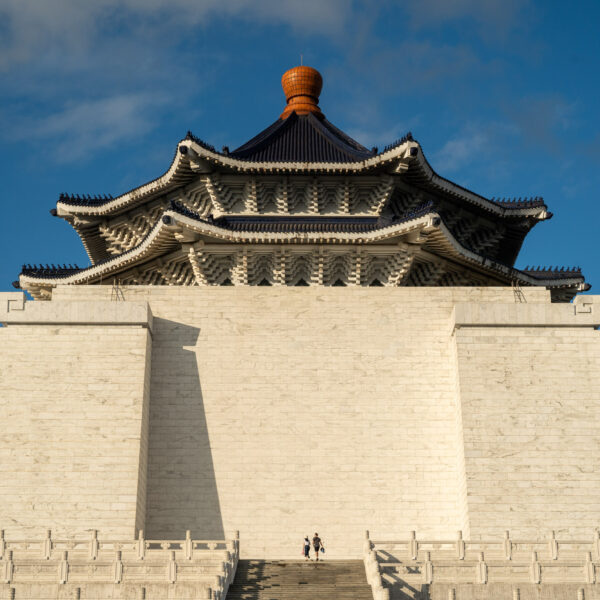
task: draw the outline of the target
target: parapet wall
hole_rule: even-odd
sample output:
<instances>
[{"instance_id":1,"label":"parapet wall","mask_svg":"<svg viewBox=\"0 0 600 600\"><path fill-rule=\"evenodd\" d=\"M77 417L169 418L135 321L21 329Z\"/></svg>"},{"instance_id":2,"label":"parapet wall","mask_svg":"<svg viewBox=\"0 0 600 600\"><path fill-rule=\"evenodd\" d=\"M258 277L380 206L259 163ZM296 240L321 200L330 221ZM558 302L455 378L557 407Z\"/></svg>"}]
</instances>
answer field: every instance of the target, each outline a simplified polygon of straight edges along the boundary
<instances>
[{"instance_id":1,"label":"parapet wall","mask_svg":"<svg viewBox=\"0 0 600 600\"><path fill-rule=\"evenodd\" d=\"M573 304L524 305L520 304L457 304L455 308L455 336L466 480L467 528L472 539L500 536L507 529L534 539L551 527L565 536L578 537L589 535L589 524L600 525L600 435L596 424L600 409L600 334L595 328L600 320L600 307L594 297L582 296Z\"/></svg>"},{"instance_id":2,"label":"parapet wall","mask_svg":"<svg viewBox=\"0 0 600 600\"><path fill-rule=\"evenodd\" d=\"M147 520L146 529L150 537L168 537L187 528L208 537L222 537L224 531L240 529L243 557L300 557L302 537L320 532L332 557L360 557L365 522L374 531L399 533L415 526L433 534L450 533L459 526L455 376L450 321L457 300L513 299L511 290L441 289L240 287L180 288L131 286L122 289L127 301L148 301L154 314ZM54 298L85 300L87 293L97 298L98 288L58 289ZM547 292L535 295L542 301Z\"/></svg>"},{"instance_id":3,"label":"parapet wall","mask_svg":"<svg viewBox=\"0 0 600 600\"><path fill-rule=\"evenodd\" d=\"M599 518L592 499L600 495L598 438L587 424L600 409L597 381L600 354L594 298L586 295L586 304L551 305L547 290L527 289L520 295L508 288L342 288L130 286L122 288L114 305L131 321L131 306L148 304L152 314L151 350L136 354L137 342L117 340L124 330L148 333L149 329L109 324L107 307L94 325L53 326L48 324L9 326L0 333L21 351L28 366L54 364L46 397L55 399L54 387L61 389L78 421L83 399L67 367L78 360L94 362L78 381L102 381L94 392L94 403L114 402L107 420L119 428L128 427L144 412L138 407L127 417L120 388L143 397L142 388L132 388L126 361L150 360L148 466L136 481L137 509L115 509L118 517L83 507L87 528L99 518L98 528L144 523L148 537L173 540L190 528L194 537L219 539L231 530L240 529L243 558L298 558L303 537L319 531L332 558L361 556L363 540L360 532L368 528L374 537L393 539L416 527L425 536L446 537L461 529L473 540L509 528L517 536L543 537L550 528L574 536ZM116 445L145 447L143 435L115 436L107 447L102 431L87 431L88 445L94 447L84 471L95 469L95 482L105 481L109 489L96 493L101 505L117 482L102 453ZM114 293L110 286L57 287L52 302L36 303L38 311L57 311L60 304L108 304ZM45 395L15 369L10 375L23 389L10 395L16 404L42 401ZM27 482L29 503L0 516L8 530L13 513L37 526L38 520L31 503L38 493L32 479ZM54 353L69 348L76 358L58 361L41 358L27 331ZM80 520L61 511L44 513L43 528L66 522L75 528ZM47 329L64 336L59 351L53 348ZM121 458L131 473L140 465L126 451ZM91 350L89 330L100 337ZM88 332L87 341L77 335L77 326ZM63 505L81 506L74 495ZM114 354L93 354L108 345ZM11 427L28 421L23 412ZM31 454L42 453L31 439ZM582 499L573 512L573 497Z\"/></svg>"},{"instance_id":4,"label":"parapet wall","mask_svg":"<svg viewBox=\"0 0 600 600\"><path fill-rule=\"evenodd\" d=\"M121 306L108 302L24 302L22 294L0 294L0 322L8 326L0 328L0 405L2 434L0 438L0 526L12 537L39 536L49 525L61 536L81 535L88 527L101 527L110 534L119 537L132 537L144 525L146 504L145 499L149 386L151 350L151 315L146 304L125 303Z\"/></svg>"}]
</instances>

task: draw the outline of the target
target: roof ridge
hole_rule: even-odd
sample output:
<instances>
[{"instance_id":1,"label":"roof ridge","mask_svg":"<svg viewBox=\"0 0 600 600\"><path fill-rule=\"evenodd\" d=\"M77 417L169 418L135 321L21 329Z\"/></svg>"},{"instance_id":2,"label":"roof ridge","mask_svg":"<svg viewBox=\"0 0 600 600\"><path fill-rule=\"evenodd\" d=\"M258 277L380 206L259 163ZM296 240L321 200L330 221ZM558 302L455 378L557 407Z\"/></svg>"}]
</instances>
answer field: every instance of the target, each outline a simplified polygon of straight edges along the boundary
<instances>
[{"instance_id":1,"label":"roof ridge","mask_svg":"<svg viewBox=\"0 0 600 600\"><path fill-rule=\"evenodd\" d=\"M397 216L393 218L393 223L401 222L419 217L424 215L430 212L435 208L435 203L431 200L427 200L418 205L402 214Z\"/></svg>"},{"instance_id":2,"label":"roof ridge","mask_svg":"<svg viewBox=\"0 0 600 600\"><path fill-rule=\"evenodd\" d=\"M81 271L84 269L75 264L60 264L56 265L52 264L39 264L41 265L33 264L23 264L20 275L24 275L36 277L61 277L68 276Z\"/></svg>"},{"instance_id":3,"label":"roof ridge","mask_svg":"<svg viewBox=\"0 0 600 600\"><path fill-rule=\"evenodd\" d=\"M209 215L208 219L204 219L199 213L191 209L178 200L172 199L169 202L169 209L182 215L199 221L203 221L211 224L215 220Z\"/></svg>"},{"instance_id":4,"label":"roof ridge","mask_svg":"<svg viewBox=\"0 0 600 600\"><path fill-rule=\"evenodd\" d=\"M319 119L312 115L316 120L320 122L321 126L329 130L336 136L344 141L351 146L357 150L371 154L374 154L364 146L337 127L326 118Z\"/></svg>"},{"instance_id":5,"label":"roof ridge","mask_svg":"<svg viewBox=\"0 0 600 600\"><path fill-rule=\"evenodd\" d=\"M94 195L86 194L76 194L60 193L58 201L64 204L87 206L99 206L114 199L111 194L98 194Z\"/></svg>"},{"instance_id":6,"label":"roof ridge","mask_svg":"<svg viewBox=\"0 0 600 600\"><path fill-rule=\"evenodd\" d=\"M352 152L344 148L341 148L335 143L341 141L347 145L352 147L353 150L363 153L364 152L370 156L373 154L364 147L362 149L353 147L345 140L351 140L360 146L360 144L339 130L334 126L328 122L331 128L327 127L321 120L315 117L312 113L308 113L306 117L307 121L311 123L316 132L324 138L329 143L335 146L343 153L352 159ZM338 135L337 130L341 133L343 137Z\"/></svg>"},{"instance_id":7,"label":"roof ridge","mask_svg":"<svg viewBox=\"0 0 600 600\"><path fill-rule=\"evenodd\" d=\"M530 266L528 265L524 268L520 270L530 273L549 273L582 274L582 268L578 266L538 266Z\"/></svg>"},{"instance_id":8,"label":"roof ridge","mask_svg":"<svg viewBox=\"0 0 600 600\"><path fill-rule=\"evenodd\" d=\"M200 138L196 136L189 130L188 130L186 135L185 140L190 140L207 150L208 150L217 154L223 154L218 152L214 146L206 142Z\"/></svg>"}]
</instances>

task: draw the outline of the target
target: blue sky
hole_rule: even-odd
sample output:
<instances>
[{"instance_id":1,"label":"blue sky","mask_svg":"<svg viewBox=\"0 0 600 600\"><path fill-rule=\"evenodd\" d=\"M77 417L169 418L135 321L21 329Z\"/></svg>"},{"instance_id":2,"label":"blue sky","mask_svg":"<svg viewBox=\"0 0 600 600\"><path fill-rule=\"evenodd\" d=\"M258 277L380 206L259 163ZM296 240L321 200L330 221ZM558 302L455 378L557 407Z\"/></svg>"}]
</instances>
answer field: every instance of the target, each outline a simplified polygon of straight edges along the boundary
<instances>
[{"instance_id":1,"label":"blue sky","mask_svg":"<svg viewBox=\"0 0 600 600\"><path fill-rule=\"evenodd\" d=\"M516 265L578 265L600 292L599 241L600 137L598 110L600 86L600 3L596 1L458 0L371 1L323 0L0 0L0 198L3 208L0 224L0 290L10 291L23 263L89 263L78 238L66 223L48 214L61 192L119 194L161 175L169 166L177 143L188 129L215 146L237 147L276 119L285 105L279 77L304 56L304 63L319 69L325 81L320 104L327 118L368 147L386 145L410 130L420 143L436 172L485 196L543 196L555 217L532 230Z\"/></svg>"}]
</instances>

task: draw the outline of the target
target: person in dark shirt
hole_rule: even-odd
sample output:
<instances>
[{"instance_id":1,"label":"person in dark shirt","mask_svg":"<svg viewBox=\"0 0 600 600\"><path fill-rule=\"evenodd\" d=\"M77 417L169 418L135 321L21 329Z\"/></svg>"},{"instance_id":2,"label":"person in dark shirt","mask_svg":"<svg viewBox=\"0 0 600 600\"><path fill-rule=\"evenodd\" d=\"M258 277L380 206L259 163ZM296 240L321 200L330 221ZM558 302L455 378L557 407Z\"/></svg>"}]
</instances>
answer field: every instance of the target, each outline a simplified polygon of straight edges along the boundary
<instances>
[{"instance_id":1,"label":"person in dark shirt","mask_svg":"<svg viewBox=\"0 0 600 600\"><path fill-rule=\"evenodd\" d=\"M316 561L320 560L319 559L319 552L321 548L324 548L323 543L321 539L318 534L319 533L315 533L315 534L312 541L316 557Z\"/></svg>"}]
</instances>

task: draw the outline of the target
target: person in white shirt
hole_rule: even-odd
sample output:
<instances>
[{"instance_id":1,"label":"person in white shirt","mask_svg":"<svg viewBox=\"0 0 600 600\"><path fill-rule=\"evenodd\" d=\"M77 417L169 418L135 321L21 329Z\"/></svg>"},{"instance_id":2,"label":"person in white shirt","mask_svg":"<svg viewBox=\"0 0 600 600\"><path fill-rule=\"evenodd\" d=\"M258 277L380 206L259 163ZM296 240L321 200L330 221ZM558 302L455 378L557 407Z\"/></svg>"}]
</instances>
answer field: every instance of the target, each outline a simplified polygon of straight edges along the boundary
<instances>
[{"instance_id":1,"label":"person in white shirt","mask_svg":"<svg viewBox=\"0 0 600 600\"><path fill-rule=\"evenodd\" d=\"M303 553L304 551L305 560L309 560L310 558L310 541L308 536L306 536L304 540Z\"/></svg>"}]
</instances>

